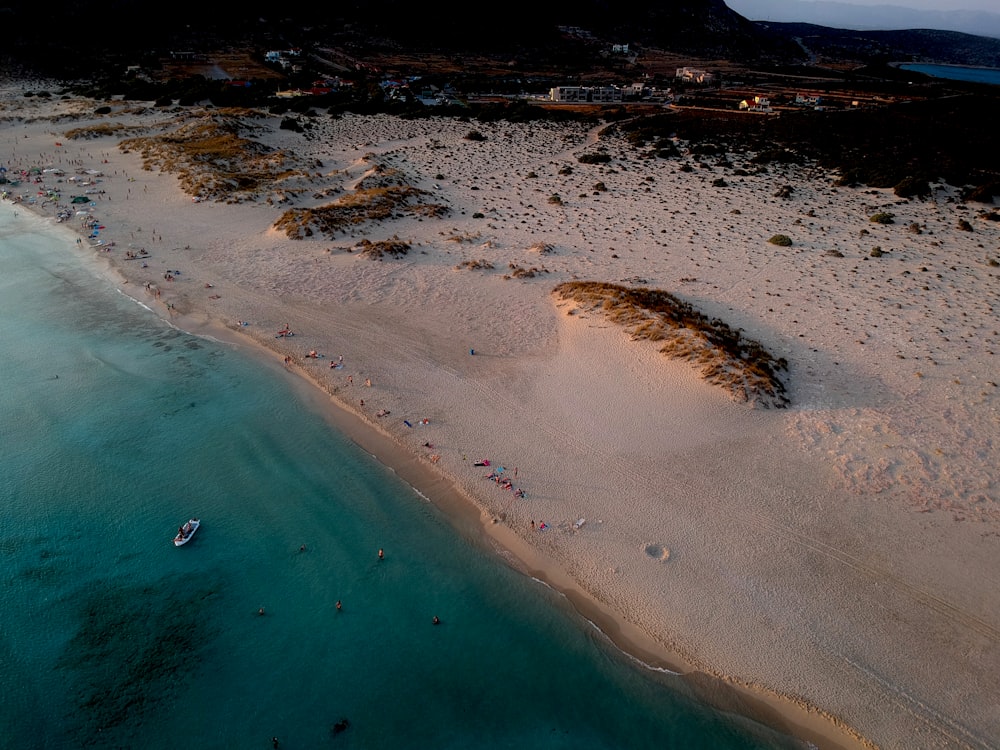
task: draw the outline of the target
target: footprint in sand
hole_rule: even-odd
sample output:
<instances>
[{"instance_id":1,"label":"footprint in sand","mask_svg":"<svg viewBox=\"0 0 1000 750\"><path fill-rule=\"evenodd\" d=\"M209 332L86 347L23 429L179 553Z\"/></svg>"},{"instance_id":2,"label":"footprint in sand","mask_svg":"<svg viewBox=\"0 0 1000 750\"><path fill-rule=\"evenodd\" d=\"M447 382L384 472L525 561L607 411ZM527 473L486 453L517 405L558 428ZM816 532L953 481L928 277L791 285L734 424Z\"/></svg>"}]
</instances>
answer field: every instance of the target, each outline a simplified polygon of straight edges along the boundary
<instances>
[{"instance_id":1,"label":"footprint in sand","mask_svg":"<svg viewBox=\"0 0 1000 750\"><path fill-rule=\"evenodd\" d=\"M670 557L670 549L664 545L658 544L647 544L644 549L645 554L651 558L660 562L666 562Z\"/></svg>"}]
</instances>

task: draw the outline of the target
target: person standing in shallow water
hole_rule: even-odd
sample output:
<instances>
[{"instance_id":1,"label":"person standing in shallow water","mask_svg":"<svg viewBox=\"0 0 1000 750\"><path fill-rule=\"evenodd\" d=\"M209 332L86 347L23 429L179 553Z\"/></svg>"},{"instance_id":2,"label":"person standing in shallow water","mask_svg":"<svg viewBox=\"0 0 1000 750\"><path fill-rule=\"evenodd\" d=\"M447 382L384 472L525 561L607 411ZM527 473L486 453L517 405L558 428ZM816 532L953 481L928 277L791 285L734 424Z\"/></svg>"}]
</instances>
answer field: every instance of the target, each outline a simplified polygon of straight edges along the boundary
<instances>
[{"instance_id":1,"label":"person standing in shallow water","mask_svg":"<svg viewBox=\"0 0 1000 750\"><path fill-rule=\"evenodd\" d=\"M378 559L380 560L384 560L384 551L381 547L378 551Z\"/></svg>"}]
</instances>

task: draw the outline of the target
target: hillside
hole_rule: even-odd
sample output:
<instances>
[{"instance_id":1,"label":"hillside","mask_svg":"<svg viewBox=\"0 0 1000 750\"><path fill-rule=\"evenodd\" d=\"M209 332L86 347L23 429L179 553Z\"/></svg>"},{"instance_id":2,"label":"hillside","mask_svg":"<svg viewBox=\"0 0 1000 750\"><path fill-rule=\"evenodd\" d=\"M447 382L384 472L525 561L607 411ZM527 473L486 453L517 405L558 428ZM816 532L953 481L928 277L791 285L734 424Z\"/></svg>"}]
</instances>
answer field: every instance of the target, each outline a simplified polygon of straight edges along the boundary
<instances>
[{"instance_id":1,"label":"hillside","mask_svg":"<svg viewBox=\"0 0 1000 750\"><path fill-rule=\"evenodd\" d=\"M566 29L581 29L586 37L619 43L641 44L713 59L789 62L801 57L801 50L789 39L750 22L728 8L722 0L626 0L612 5L598 0L559 0L543 4L513 0L485 20L476 12L456 12L452 5L434 0L420 4L391 0L358 1L308 9L290 8L278 14L273 4L252 1L242 5L238 14L190 0L179 0L154 24L138 24L143 8L136 0L119 0L95 6L60 1L46 4L21 4L0 8L0 20L5 28L17 28L21 32L6 39L2 54L40 71L72 77L100 69L105 61L156 55L179 49L195 50L231 46L270 46L342 43L354 45L387 45L402 49L459 53L486 53L531 59L562 58L576 54L580 45ZM60 18L60 28L87 28L87 37L52 31L51 18Z\"/></svg>"},{"instance_id":2,"label":"hillside","mask_svg":"<svg viewBox=\"0 0 1000 750\"><path fill-rule=\"evenodd\" d=\"M837 29L810 24L756 22L760 28L795 40L814 58L842 61L853 60L862 63L888 61L930 62L1000 68L1000 39L972 35L958 32L923 29L883 31L864 31Z\"/></svg>"}]
</instances>

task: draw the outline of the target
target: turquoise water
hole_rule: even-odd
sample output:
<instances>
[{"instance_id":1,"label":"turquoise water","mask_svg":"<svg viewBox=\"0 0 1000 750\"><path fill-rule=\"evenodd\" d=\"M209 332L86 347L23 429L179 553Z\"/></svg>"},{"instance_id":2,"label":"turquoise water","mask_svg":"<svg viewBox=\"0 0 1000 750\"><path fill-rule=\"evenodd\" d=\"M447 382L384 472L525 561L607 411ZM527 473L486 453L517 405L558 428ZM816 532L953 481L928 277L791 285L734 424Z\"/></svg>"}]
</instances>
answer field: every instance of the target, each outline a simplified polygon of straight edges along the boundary
<instances>
[{"instance_id":1,"label":"turquoise water","mask_svg":"<svg viewBox=\"0 0 1000 750\"><path fill-rule=\"evenodd\" d=\"M303 405L283 377L233 348L179 332L113 288L66 233L0 208L0 378L0 499L0 730L5 748L271 748L274 735L282 748L762 748L799 746L748 721L715 713L680 693L674 676L635 667L551 590L511 570L449 526L436 509ZM170 544L177 525L195 515L203 526L185 548ZM344 717L349 729L335 736L330 728Z\"/></svg>"},{"instance_id":2,"label":"turquoise water","mask_svg":"<svg viewBox=\"0 0 1000 750\"><path fill-rule=\"evenodd\" d=\"M929 64L900 64L899 67L904 70L913 71L934 77L996 85L1000 85L1000 68L980 68L964 66Z\"/></svg>"}]
</instances>

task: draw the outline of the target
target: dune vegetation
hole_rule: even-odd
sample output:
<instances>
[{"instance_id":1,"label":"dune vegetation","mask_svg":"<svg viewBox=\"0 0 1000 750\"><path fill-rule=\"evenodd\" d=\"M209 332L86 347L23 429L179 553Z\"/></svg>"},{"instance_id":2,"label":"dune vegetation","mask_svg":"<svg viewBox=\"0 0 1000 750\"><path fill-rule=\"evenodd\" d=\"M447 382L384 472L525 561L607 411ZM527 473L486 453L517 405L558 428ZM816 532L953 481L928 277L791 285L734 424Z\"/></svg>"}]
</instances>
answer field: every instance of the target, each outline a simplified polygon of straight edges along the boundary
<instances>
[{"instance_id":1,"label":"dune vegetation","mask_svg":"<svg viewBox=\"0 0 1000 750\"><path fill-rule=\"evenodd\" d=\"M787 362L770 354L759 342L747 338L719 319L710 319L691 305L665 291L642 287L629 287L610 283L587 281L573 281L560 284L552 291L558 299L574 301L579 307L570 310L570 314L583 310L602 313L609 320L626 328L633 340L647 340L661 343L660 351L672 358L687 361L700 367L701 375L706 381L726 388L736 400L769 407L785 407L788 403L784 385L778 376L778 371L787 370Z\"/></svg>"}]
</instances>

